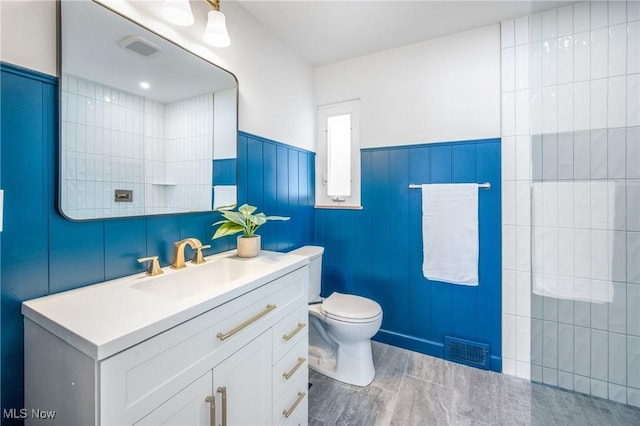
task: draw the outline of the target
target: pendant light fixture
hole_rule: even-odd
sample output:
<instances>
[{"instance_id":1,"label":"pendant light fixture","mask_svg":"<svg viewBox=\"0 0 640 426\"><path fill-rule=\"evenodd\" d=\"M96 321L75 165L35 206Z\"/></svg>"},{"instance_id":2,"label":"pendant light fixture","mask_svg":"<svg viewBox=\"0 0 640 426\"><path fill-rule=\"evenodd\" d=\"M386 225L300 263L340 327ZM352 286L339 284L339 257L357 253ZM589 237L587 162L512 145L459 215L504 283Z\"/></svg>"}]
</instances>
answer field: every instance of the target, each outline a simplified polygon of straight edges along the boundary
<instances>
[{"instance_id":1,"label":"pendant light fixture","mask_svg":"<svg viewBox=\"0 0 640 426\"><path fill-rule=\"evenodd\" d=\"M228 47L230 44L230 40L226 26L226 19L223 13L220 12L219 4L220 0L203 0L214 9L208 12L208 18L206 27L203 35L203 39L206 43L215 47ZM190 7L189 0L165 0L161 12L162 16L168 21L177 25L184 26L188 26L193 24L194 18Z\"/></svg>"},{"instance_id":2,"label":"pendant light fixture","mask_svg":"<svg viewBox=\"0 0 640 426\"><path fill-rule=\"evenodd\" d=\"M226 26L226 18L219 10L219 0L204 0L214 9L208 12L208 22L203 37L205 42L215 47L228 47L230 44L230 40Z\"/></svg>"}]
</instances>

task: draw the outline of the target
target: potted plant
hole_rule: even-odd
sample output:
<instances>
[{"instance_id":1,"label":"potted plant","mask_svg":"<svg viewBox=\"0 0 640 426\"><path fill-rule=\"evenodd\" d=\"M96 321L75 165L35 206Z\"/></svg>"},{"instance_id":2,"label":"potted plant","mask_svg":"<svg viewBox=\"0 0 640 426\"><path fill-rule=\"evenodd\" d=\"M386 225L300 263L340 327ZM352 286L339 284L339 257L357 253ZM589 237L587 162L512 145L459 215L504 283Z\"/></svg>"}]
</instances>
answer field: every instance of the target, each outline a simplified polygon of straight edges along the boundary
<instances>
[{"instance_id":1,"label":"potted plant","mask_svg":"<svg viewBox=\"0 0 640 426\"><path fill-rule=\"evenodd\" d=\"M213 239L236 234L242 231L242 235L238 236L237 241L237 251L239 257L254 257L259 254L261 241L260 236L255 234L258 228L270 220L276 220L285 221L290 219L289 217L277 216L267 216L263 213L254 214L258 207L245 204L239 207L236 211L232 211L236 204L228 206L221 207L215 210L220 211L224 219L213 224L212 226L220 225L213 236Z\"/></svg>"}]
</instances>

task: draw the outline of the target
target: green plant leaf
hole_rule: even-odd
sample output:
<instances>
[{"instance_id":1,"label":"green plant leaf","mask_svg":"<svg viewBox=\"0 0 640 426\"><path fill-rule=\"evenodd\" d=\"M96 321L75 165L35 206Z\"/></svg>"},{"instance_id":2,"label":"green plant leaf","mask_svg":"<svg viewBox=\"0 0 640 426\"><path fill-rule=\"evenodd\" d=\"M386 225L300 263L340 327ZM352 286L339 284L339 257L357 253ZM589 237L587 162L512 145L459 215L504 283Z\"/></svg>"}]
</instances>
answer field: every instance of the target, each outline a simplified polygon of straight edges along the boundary
<instances>
[{"instance_id":1,"label":"green plant leaf","mask_svg":"<svg viewBox=\"0 0 640 426\"><path fill-rule=\"evenodd\" d=\"M229 211L224 211L226 212L222 212L223 217L229 221L244 227L248 226L246 220L243 215L237 212Z\"/></svg>"},{"instance_id":2,"label":"green plant leaf","mask_svg":"<svg viewBox=\"0 0 640 426\"><path fill-rule=\"evenodd\" d=\"M248 205L249 204L245 204L238 208L238 211L244 215L244 216L248 216L250 215L257 210L257 207Z\"/></svg>"},{"instance_id":3,"label":"green plant leaf","mask_svg":"<svg viewBox=\"0 0 640 426\"><path fill-rule=\"evenodd\" d=\"M258 213L260 214L254 215L249 217L249 219L252 223L258 227L264 224L267 220L264 214L262 213Z\"/></svg>"},{"instance_id":4,"label":"green plant leaf","mask_svg":"<svg viewBox=\"0 0 640 426\"><path fill-rule=\"evenodd\" d=\"M230 222L225 222L217 229L212 239L215 239L245 231L244 230L244 227L234 223Z\"/></svg>"},{"instance_id":5,"label":"green plant leaf","mask_svg":"<svg viewBox=\"0 0 640 426\"><path fill-rule=\"evenodd\" d=\"M219 211L219 212L232 210L232 209L236 207L236 203L224 206L221 206L213 210L214 211Z\"/></svg>"}]
</instances>

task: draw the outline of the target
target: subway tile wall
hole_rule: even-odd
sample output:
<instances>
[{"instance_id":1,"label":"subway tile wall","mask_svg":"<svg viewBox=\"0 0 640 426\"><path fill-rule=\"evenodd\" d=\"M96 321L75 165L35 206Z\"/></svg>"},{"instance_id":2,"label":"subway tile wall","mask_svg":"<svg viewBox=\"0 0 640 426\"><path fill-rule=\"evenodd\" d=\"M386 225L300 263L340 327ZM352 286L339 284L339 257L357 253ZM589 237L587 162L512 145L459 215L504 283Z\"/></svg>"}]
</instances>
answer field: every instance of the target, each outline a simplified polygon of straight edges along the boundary
<instances>
[{"instance_id":1,"label":"subway tile wall","mask_svg":"<svg viewBox=\"0 0 640 426\"><path fill-rule=\"evenodd\" d=\"M567 389L640 406L640 270L637 260L640 253L640 1L581 2L580 3L502 23L503 161L503 372Z\"/></svg>"},{"instance_id":2,"label":"subway tile wall","mask_svg":"<svg viewBox=\"0 0 640 426\"><path fill-rule=\"evenodd\" d=\"M165 104L69 75L64 75L61 101L63 150L61 160L64 172L61 206L66 215L75 219L167 213L189 210L207 210L211 208L211 191L213 130L212 126L213 108L213 95L203 95L190 99ZM133 202L114 202L115 189L133 189Z\"/></svg>"}]
</instances>

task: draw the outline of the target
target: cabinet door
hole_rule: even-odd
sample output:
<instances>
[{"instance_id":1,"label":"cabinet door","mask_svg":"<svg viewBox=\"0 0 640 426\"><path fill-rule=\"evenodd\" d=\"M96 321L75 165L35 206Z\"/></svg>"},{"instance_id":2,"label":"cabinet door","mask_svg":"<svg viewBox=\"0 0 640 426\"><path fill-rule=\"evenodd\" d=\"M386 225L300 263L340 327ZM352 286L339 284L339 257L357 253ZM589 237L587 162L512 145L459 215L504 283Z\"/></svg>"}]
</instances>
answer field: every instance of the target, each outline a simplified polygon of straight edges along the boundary
<instances>
[{"instance_id":1,"label":"cabinet door","mask_svg":"<svg viewBox=\"0 0 640 426\"><path fill-rule=\"evenodd\" d=\"M271 329L252 341L214 368L213 372L214 384L214 390L216 394L216 413L218 420L217 424L224 426L249 425L265 425L271 423L272 401L272 346ZM226 424L224 418L226 413Z\"/></svg>"},{"instance_id":2,"label":"cabinet door","mask_svg":"<svg viewBox=\"0 0 640 426\"><path fill-rule=\"evenodd\" d=\"M204 426L214 424L211 420L210 405L207 401L207 397L212 395L212 382L213 372L209 371L135 424L141 426L145 425L190 426Z\"/></svg>"}]
</instances>

